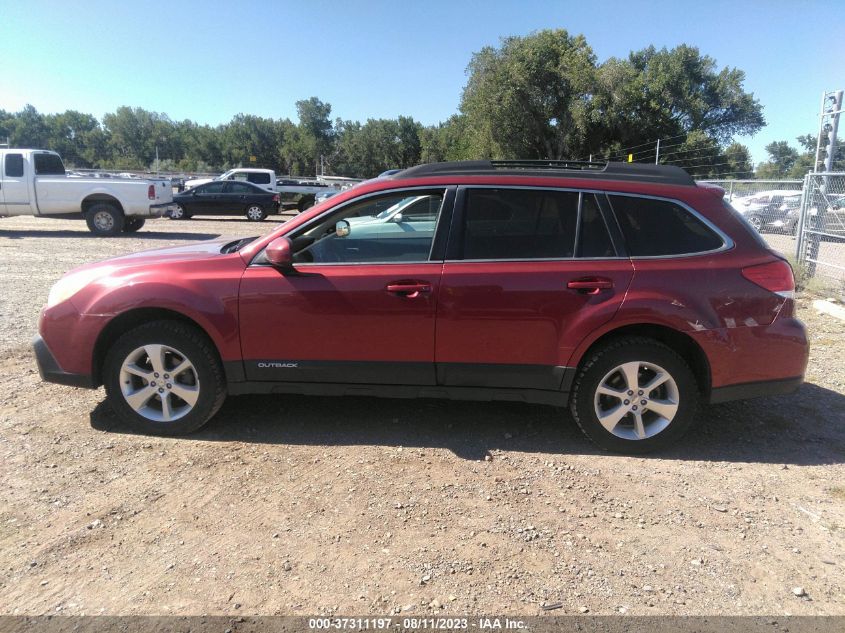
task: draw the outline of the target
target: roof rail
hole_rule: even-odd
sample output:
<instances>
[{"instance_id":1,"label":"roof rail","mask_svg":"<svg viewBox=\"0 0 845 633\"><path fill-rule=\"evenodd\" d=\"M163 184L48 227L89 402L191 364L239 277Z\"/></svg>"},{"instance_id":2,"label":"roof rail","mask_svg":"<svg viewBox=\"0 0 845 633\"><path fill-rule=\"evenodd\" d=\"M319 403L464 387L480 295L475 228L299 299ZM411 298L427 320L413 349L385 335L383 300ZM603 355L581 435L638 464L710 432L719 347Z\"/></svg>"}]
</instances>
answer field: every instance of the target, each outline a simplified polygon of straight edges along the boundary
<instances>
[{"instance_id":1,"label":"roof rail","mask_svg":"<svg viewBox=\"0 0 845 633\"><path fill-rule=\"evenodd\" d=\"M544 177L564 177L649 182L678 185L695 186L695 180L684 170L675 166L658 165L638 163L574 161L564 160L476 160L448 162L431 163L408 168L389 177L395 179L402 179L432 176L461 175L510 175Z\"/></svg>"}]
</instances>

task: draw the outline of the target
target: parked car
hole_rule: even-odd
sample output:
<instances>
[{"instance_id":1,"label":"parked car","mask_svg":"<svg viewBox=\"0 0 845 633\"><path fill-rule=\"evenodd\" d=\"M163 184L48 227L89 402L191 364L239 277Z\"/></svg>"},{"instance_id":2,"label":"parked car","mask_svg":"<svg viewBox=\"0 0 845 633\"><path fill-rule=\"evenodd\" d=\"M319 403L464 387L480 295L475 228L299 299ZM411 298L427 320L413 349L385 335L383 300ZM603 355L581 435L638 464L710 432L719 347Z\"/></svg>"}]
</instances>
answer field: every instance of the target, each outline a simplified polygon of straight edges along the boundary
<instances>
[{"instance_id":1,"label":"parked car","mask_svg":"<svg viewBox=\"0 0 845 633\"><path fill-rule=\"evenodd\" d=\"M788 210L799 208L802 193L800 190L772 190L759 192L753 195L734 199L732 204L736 210L740 212L755 229L760 232L769 229L783 230L786 223L786 217ZM797 221L797 216L793 219Z\"/></svg>"},{"instance_id":2,"label":"parked car","mask_svg":"<svg viewBox=\"0 0 845 633\"><path fill-rule=\"evenodd\" d=\"M325 191L315 194L315 199L314 204L318 204L342 192L340 189L331 188Z\"/></svg>"},{"instance_id":3,"label":"parked car","mask_svg":"<svg viewBox=\"0 0 845 633\"><path fill-rule=\"evenodd\" d=\"M274 171L269 169L249 168L236 168L228 171L214 178L200 178L187 180L184 184L185 189L190 189L214 181L245 181L256 185L267 191L276 192L275 181L276 183L276 176Z\"/></svg>"},{"instance_id":4,"label":"parked car","mask_svg":"<svg viewBox=\"0 0 845 633\"><path fill-rule=\"evenodd\" d=\"M677 167L614 163L576 168L531 162L469 161L418 166L391 178L360 185L258 237L219 240L150 251L83 266L63 277L50 292L33 347L44 380L92 389L104 383L107 400L122 420L144 433L176 435L199 429L218 411L227 394L259 393L525 401L568 408L583 431L604 449L634 453L659 449L676 441L693 424L699 404L792 392L801 384L808 359L807 333L795 316L793 271L722 198L721 188L699 184ZM410 199L436 210L434 224L417 231L364 231Z\"/></svg>"},{"instance_id":5,"label":"parked car","mask_svg":"<svg viewBox=\"0 0 845 633\"><path fill-rule=\"evenodd\" d=\"M104 180L87 176L68 176L61 158L57 153L45 150L27 149L0 149L0 216L31 215L42 217L80 218L85 220L90 231L99 236L111 236L140 230L148 217L159 217L170 210L172 203L172 190L168 181L157 179L127 179L111 178Z\"/></svg>"},{"instance_id":6,"label":"parked car","mask_svg":"<svg viewBox=\"0 0 845 633\"><path fill-rule=\"evenodd\" d=\"M270 212L277 213L279 206L279 194L269 192L259 186L243 181L213 181L172 196L176 207L169 212L169 217L174 220L184 220L196 215L245 215L250 221L263 221Z\"/></svg>"}]
</instances>

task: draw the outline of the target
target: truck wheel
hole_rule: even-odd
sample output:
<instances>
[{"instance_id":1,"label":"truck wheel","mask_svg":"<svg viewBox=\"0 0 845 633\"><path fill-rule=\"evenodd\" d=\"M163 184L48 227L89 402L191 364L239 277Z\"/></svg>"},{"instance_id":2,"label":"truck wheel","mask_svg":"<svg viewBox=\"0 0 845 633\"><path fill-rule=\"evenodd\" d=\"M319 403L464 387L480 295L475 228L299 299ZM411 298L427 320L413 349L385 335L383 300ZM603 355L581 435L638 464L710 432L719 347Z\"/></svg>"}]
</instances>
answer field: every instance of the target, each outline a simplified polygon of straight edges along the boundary
<instances>
[{"instance_id":1,"label":"truck wheel","mask_svg":"<svg viewBox=\"0 0 845 633\"><path fill-rule=\"evenodd\" d=\"M301 198L297 203L297 208L299 212L302 212L314 205L315 197L312 195L306 195Z\"/></svg>"},{"instance_id":2,"label":"truck wheel","mask_svg":"<svg viewBox=\"0 0 845 633\"><path fill-rule=\"evenodd\" d=\"M247 206L246 211L245 211L247 219L251 221L263 221L267 216L267 214L263 208L263 207L257 204Z\"/></svg>"},{"instance_id":3,"label":"truck wheel","mask_svg":"<svg viewBox=\"0 0 845 633\"><path fill-rule=\"evenodd\" d=\"M125 222L124 228L124 232L129 233L133 233L138 231L144 226L145 222L145 218L128 218Z\"/></svg>"},{"instance_id":4,"label":"truck wheel","mask_svg":"<svg viewBox=\"0 0 845 633\"><path fill-rule=\"evenodd\" d=\"M226 384L222 366L211 341L197 329L181 322L161 320L142 325L123 334L108 351L103 367L103 377L108 402L119 417L133 428L142 433L161 435L181 435L197 430L216 414L226 397Z\"/></svg>"},{"instance_id":5,"label":"truck wheel","mask_svg":"<svg viewBox=\"0 0 845 633\"><path fill-rule=\"evenodd\" d=\"M119 234L123 231L125 223L125 218L121 210L108 203L98 203L91 206L85 216L86 222L88 227L91 232L98 236L114 236Z\"/></svg>"},{"instance_id":6,"label":"truck wheel","mask_svg":"<svg viewBox=\"0 0 845 633\"><path fill-rule=\"evenodd\" d=\"M679 439L693 424L699 400L698 384L688 365L675 351L655 340L639 337L626 337L611 342L593 352L579 369L570 400L570 409L578 425L587 436L603 449L622 453L641 454L664 448Z\"/></svg>"}]
</instances>

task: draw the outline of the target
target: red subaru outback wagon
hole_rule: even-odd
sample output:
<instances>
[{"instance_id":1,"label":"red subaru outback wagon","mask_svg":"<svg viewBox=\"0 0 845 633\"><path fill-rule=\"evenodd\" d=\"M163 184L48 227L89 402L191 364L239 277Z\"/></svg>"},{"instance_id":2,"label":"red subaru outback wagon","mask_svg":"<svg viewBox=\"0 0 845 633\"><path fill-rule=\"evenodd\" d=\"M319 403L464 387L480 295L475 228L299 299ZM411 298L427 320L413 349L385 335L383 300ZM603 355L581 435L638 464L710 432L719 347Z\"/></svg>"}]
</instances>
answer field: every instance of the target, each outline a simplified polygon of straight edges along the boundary
<instances>
[{"instance_id":1,"label":"red subaru outback wagon","mask_svg":"<svg viewBox=\"0 0 845 633\"><path fill-rule=\"evenodd\" d=\"M698 404L791 392L801 384L809 353L805 329L794 316L792 271L723 200L720 188L698 184L682 169L664 166L517 161L474 161L423 165L363 184L334 197L257 238L221 240L144 252L77 268L56 284L42 313L34 350L44 380L93 389L104 384L108 401L121 418L144 433L183 434L200 428L218 411L227 394L278 393L524 401L569 408L582 430L602 448L625 452L644 452L668 445L691 427Z\"/></svg>"}]
</instances>

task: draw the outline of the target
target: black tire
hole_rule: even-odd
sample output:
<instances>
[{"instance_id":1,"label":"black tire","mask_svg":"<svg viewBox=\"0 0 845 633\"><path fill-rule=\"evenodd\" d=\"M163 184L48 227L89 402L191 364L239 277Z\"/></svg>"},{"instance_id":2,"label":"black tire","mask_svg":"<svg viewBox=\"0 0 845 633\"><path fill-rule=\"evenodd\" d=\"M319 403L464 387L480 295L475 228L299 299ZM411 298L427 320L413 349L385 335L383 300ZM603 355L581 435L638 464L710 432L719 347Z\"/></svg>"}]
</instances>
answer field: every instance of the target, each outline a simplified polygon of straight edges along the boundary
<instances>
[{"instance_id":1,"label":"black tire","mask_svg":"<svg viewBox=\"0 0 845 633\"><path fill-rule=\"evenodd\" d=\"M145 223L145 218L140 218L135 217L126 219L124 227L124 232L129 233L133 233L139 231L143 227Z\"/></svg>"},{"instance_id":2,"label":"black tire","mask_svg":"<svg viewBox=\"0 0 845 633\"><path fill-rule=\"evenodd\" d=\"M90 231L97 236L113 236L118 235L124 230L125 218L123 212L112 204L103 202L92 205L85 214L86 223Z\"/></svg>"},{"instance_id":3,"label":"black tire","mask_svg":"<svg viewBox=\"0 0 845 633\"><path fill-rule=\"evenodd\" d=\"M262 221L268 216L265 210L260 204L249 204L245 209L245 214L248 220L253 221Z\"/></svg>"},{"instance_id":4,"label":"black tire","mask_svg":"<svg viewBox=\"0 0 845 633\"><path fill-rule=\"evenodd\" d=\"M297 203L297 208L300 213L306 210L314 205L315 199L315 195L303 195Z\"/></svg>"},{"instance_id":5,"label":"black tire","mask_svg":"<svg viewBox=\"0 0 845 633\"><path fill-rule=\"evenodd\" d=\"M699 401L699 387L693 373L684 359L669 347L655 340L643 337L626 337L614 340L590 353L578 370L570 400L570 409L576 422L587 437L603 449L620 453L637 454L647 453L668 447L686 433L695 422ZM639 371L646 378L650 375L646 365L658 366L668 372L677 389L677 411L663 430L656 430L653 435L642 439L620 437L619 434L635 434L632 412L625 415L615 429L616 433L607 430L598 419L597 409L606 402L624 404L621 399L602 400L607 396L596 396L599 386L608 374L623 363L642 362ZM640 410L643 418L650 417L655 425L649 429L660 429L662 424L658 415L645 407ZM668 387L659 388L643 396L636 392L624 406L636 407L641 396L651 400L652 394ZM658 393L653 399L665 397ZM621 375L615 375L611 379L620 379Z\"/></svg>"},{"instance_id":6,"label":"black tire","mask_svg":"<svg viewBox=\"0 0 845 633\"><path fill-rule=\"evenodd\" d=\"M224 402L227 392L223 368L213 343L200 330L180 322L163 320L147 323L124 333L112 346L105 358L102 376L108 402L119 418L140 433L158 435L182 435L193 432L205 425L217 412ZM183 386L191 387L198 383L199 391L195 404L182 417L169 421L157 421L138 412L130 406L122 391L121 374L123 363L137 350L148 345L162 345L176 351L180 355L168 354L169 363L178 363L181 356L190 361L193 382ZM162 398L154 393L149 400L149 407L162 409ZM174 412L178 412L178 398L168 398ZM141 382L137 388L148 387L150 383L141 378L136 378ZM167 377L172 383L165 383L169 389L179 376ZM161 392L162 386L158 382L154 388Z\"/></svg>"},{"instance_id":7,"label":"black tire","mask_svg":"<svg viewBox=\"0 0 845 633\"><path fill-rule=\"evenodd\" d=\"M186 220L191 218L191 214L181 205L177 204L176 206L177 208L171 211L168 215L169 219L174 220Z\"/></svg>"}]
</instances>

